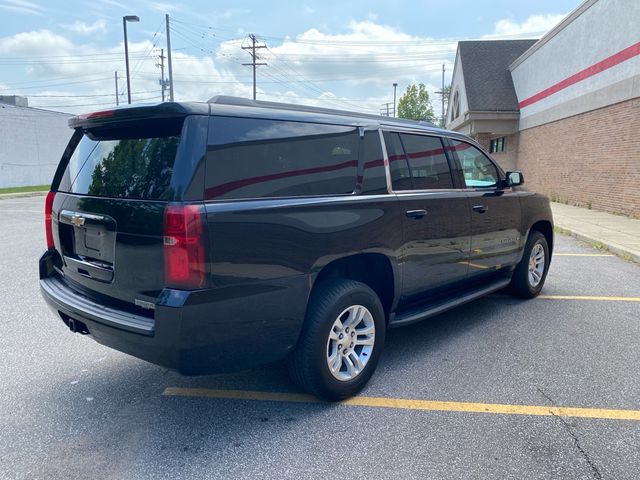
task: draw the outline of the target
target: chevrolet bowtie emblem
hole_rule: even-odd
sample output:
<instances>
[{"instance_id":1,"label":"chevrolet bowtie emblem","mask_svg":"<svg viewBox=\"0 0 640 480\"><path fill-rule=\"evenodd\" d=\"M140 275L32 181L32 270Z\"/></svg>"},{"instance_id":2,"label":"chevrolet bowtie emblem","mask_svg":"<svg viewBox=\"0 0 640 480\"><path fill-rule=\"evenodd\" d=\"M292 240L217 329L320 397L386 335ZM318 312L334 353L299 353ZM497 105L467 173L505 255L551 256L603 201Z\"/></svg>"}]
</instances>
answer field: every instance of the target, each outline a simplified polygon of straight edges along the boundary
<instances>
[{"instance_id":1,"label":"chevrolet bowtie emblem","mask_svg":"<svg viewBox=\"0 0 640 480\"><path fill-rule=\"evenodd\" d=\"M84 217L77 215L75 215L71 217L71 223L78 227L83 226L85 222L85 218Z\"/></svg>"}]
</instances>

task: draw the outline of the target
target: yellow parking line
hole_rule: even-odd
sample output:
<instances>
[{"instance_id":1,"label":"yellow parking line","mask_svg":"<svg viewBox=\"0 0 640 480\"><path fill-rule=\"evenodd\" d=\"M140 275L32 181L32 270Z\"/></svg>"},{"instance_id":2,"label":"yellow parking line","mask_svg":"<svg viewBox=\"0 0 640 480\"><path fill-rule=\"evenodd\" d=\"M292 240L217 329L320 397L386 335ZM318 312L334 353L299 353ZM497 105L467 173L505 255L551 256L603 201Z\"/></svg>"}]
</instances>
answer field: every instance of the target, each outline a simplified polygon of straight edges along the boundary
<instances>
[{"instance_id":1,"label":"yellow parking line","mask_svg":"<svg viewBox=\"0 0 640 480\"><path fill-rule=\"evenodd\" d=\"M610 254L606 254L578 253L554 253L553 256L562 256L583 257L612 257L615 255Z\"/></svg>"},{"instance_id":2,"label":"yellow parking line","mask_svg":"<svg viewBox=\"0 0 640 480\"><path fill-rule=\"evenodd\" d=\"M563 295L540 295L536 298L542 299L557 300L575 300L598 301L609 301L632 302L640 302L640 297L628 297L606 296L585 296Z\"/></svg>"},{"instance_id":3,"label":"yellow parking line","mask_svg":"<svg viewBox=\"0 0 640 480\"><path fill-rule=\"evenodd\" d=\"M431 411L436 411L517 415L576 417L598 419L629 420L640 421L640 410L605 409L597 408L566 407L500 404L438 401L394 398L356 396L339 403L343 405L365 407ZM263 401L318 404L323 402L312 396L304 394L275 392L232 390L220 390L201 388L191 388L167 387L161 395L168 396L197 397L224 399Z\"/></svg>"}]
</instances>

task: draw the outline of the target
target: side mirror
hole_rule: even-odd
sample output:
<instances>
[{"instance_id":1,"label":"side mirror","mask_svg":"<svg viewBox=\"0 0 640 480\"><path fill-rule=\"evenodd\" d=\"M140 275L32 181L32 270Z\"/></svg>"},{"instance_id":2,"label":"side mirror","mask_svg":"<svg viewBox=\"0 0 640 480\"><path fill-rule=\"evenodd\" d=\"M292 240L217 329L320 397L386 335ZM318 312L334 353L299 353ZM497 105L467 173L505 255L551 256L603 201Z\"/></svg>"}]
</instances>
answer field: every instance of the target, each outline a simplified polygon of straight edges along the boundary
<instances>
[{"instance_id":1,"label":"side mirror","mask_svg":"<svg viewBox=\"0 0 640 480\"><path fill-rule=\"evenodd\" d=\"M505 182L507 187L512 187L522 185L524 182L524 177L521 171L507 171L506 174L506 180Z\"/></svg>"}]
</instances>

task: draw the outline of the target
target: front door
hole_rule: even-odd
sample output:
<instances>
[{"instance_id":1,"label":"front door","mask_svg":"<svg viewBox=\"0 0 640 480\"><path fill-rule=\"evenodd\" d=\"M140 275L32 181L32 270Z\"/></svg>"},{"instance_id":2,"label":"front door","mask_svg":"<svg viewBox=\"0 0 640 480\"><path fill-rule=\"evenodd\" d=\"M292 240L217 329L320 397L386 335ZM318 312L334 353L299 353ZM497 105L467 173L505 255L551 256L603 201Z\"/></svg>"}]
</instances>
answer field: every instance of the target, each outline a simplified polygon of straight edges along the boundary
<instances>
[{"instance_id":1,"label":"front door","mask_svg":"<svg viewBox=\"0 0 640 480\"><path fill-rule=\"evenodd\" d=\"M481 150L466 142L452 140L452 146L463 173L468 199L468 207L471 213L471 250L469 260L469 268L470 276L491 272L514 265L518 262L522 246L520 194L510 189L502 189L500 184L501 176L498 168Z\"/></svg>"}]
</instances>

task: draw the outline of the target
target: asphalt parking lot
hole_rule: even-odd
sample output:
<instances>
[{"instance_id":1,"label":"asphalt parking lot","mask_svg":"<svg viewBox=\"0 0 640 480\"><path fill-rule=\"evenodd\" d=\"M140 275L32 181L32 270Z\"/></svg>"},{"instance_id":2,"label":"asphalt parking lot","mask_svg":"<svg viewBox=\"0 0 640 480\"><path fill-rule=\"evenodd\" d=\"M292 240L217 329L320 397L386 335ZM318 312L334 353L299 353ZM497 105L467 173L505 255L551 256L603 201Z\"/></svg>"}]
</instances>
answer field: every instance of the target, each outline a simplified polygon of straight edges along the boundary
<instances>
[{"instance_id":1,"label":"asphalt parking lot","mask_svg":"<svg viewBox=\"0 0 640 480\"><path fill-rule=\"evenodd\" d=\"M95 344L91 339L68 332L46 307L38 291L37 260L44 247L42 197L0 200L0 458L0 478L342 478L525 479L639 479L640 473L640 267L565 237L556 236L556 253L542 298L524 301L496 294L419 324L391 331L378 370L366 390L348 404L321 404L295 390L280 363L235 374L188 378Z\"/></svg>"}]
</instances>

